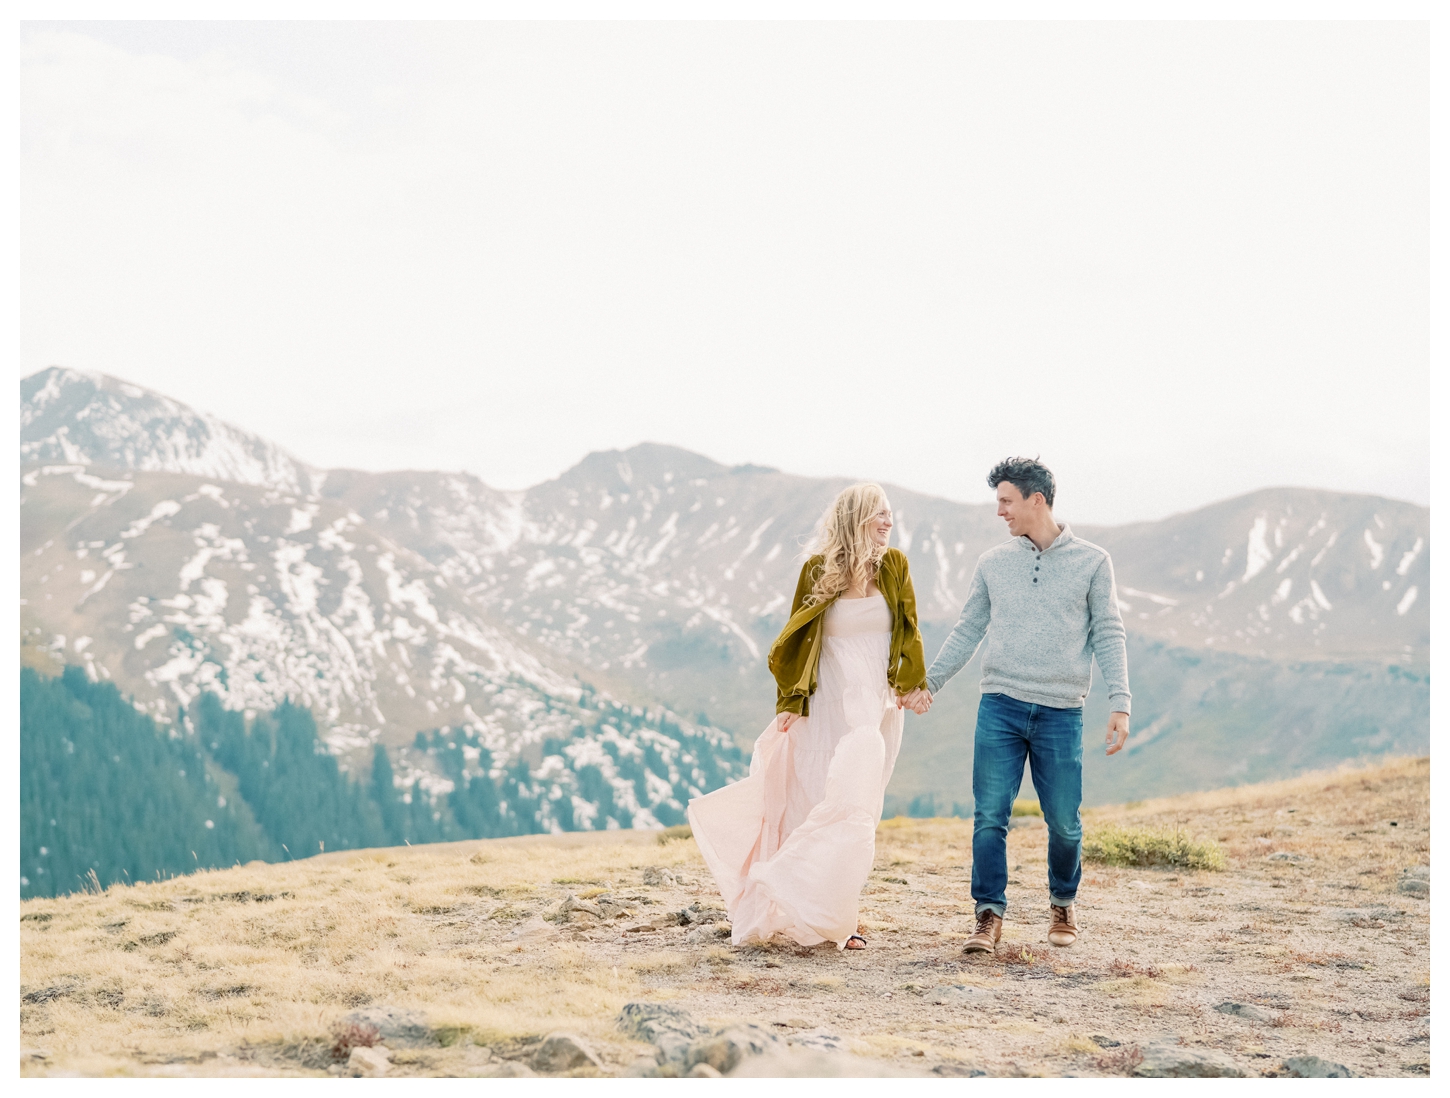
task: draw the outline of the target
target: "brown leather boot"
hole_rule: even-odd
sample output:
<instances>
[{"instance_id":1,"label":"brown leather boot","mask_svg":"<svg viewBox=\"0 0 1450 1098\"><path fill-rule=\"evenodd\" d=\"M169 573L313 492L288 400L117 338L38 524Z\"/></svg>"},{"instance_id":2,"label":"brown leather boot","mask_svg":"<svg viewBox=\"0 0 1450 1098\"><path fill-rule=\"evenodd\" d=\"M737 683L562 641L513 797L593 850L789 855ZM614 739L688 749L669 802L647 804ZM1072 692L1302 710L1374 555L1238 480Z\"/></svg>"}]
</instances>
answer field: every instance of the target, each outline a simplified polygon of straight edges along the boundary
<instances>
[{"instance_id":1,"label":"brown leather boot","mask_svg":"<svg viewBox=\"0 0 1450 1098\"><path fill-rule=\"evenodd\" d=\"M990 909L984 909L977 916L975 929L965 943L963 953L985 952L994 953L1002 933L1003 919Z\"/></svg>"},{"instance_id":2,"label":"brown leather boot","mask_svg":"<svg viewBox=\"0 0 1450 1098\"><path fill-rule=\"evenodd\" d=\"M1049 941L1053 946L1064 947L1071 946L1077 939L1079 932L1075 915L1075 903L1064 907L1050 905L1051 925L1047 936Z\"/></svg>"}]
</instances>

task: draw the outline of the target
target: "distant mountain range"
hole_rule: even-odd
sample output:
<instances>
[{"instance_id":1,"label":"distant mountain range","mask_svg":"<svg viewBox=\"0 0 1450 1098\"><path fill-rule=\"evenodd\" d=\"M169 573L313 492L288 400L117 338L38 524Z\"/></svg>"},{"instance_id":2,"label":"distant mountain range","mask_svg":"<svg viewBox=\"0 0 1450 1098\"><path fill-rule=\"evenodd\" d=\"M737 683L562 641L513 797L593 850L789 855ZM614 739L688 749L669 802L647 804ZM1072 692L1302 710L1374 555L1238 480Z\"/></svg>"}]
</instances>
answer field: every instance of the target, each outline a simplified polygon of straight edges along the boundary
<instances>
[{"instance_id":1,"label":"distant mountain range","mask_svg":"<svg viewBox=\"0 0 1450 1098\"><path fill-rule=\"evenodd\" d=\"M559 478L520 492L502 492L467 474L315 470L269 442L125 381L51 368L22 381L22 622L27 650L89 665L159 713L209 689L234 708L268 708L288 696L312 706L335 752L358 752L376 739L404 752L418 729L464 724L487 737L493 755L546 766L541 745L559 733L546 716L588 684L645 712L689 714L692 729L725 728L745 745L771 717L774 698L763 655L784 619L808 532L823 506L848 481L800 477L757 466L728 467L682 449L651 444L589 456ZM1074 529L1111 550L1132 647L1136 737L1128 758L1089 765L1090 797L1113 799L1249 780L1361 754L1422 750L1428 744L1429 516L1426 508L1374 496L1272 488L1153 523ZM911 558L929 659L958 614L977 555L1006 536L991 506L961 504L888 486L897 519L894 540ZM925 719L912 718L891 805L969 803L970 727L977 695L969 667ZM1333 667L1348 674L1348 695L1324 688ZM428 761L401 757L401 771L422 780ZM1252 761L1225 776L1223 759Z\"/></svg>"}]
</instances>

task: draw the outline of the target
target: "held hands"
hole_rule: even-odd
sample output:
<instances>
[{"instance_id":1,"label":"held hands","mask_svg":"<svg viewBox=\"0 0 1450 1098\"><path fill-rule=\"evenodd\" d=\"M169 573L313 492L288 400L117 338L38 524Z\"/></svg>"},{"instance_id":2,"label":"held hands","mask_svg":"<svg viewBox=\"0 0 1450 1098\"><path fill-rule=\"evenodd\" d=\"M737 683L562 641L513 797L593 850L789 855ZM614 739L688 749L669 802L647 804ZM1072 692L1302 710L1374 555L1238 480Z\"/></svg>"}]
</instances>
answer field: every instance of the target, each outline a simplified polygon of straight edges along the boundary
<instances>
[{"instance_id":1,"label":"held hands","mask_svg":"<svg viewBox=\"0 0 1450 1098\"><path fill-rule=\"evenodd\" d=\"M1106 755L1112 756L1123 748L1129 735L1129 714L1120 712L1115 712L1110 715L1105 741L1108 745L1106 749Z\"/></svg>"},{"instance_id":2,"label":"held hands","mask_svg":"<svg viewBox=\"0 0 1450 1098\"><path fill-rule=\"evenodd\" d=\"M923 687L919 687L906 694L897 696L897 708L910 708L916 715L924 715L929 709L932 703L932 694Z\"/></svg>"}]
</instances>

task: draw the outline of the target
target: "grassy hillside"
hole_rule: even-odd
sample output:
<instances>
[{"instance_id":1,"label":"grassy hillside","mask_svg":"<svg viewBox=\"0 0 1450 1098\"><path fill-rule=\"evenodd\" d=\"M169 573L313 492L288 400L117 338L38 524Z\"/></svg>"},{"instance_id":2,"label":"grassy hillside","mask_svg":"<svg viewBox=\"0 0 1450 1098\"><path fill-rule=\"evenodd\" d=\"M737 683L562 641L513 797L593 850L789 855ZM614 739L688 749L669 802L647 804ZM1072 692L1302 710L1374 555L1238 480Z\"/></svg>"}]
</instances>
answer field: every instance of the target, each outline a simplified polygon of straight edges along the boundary
<instances>
[{"instance_id":1,"label":"grassy hillside","mask_svg":"<svg viewBox=\"0 0 1450 1098\"><path fill-rule=\"evenodd\" d=\"M1220 844L1228 860L1222 872L1088 865L1081 897L1084 940L1066 952L1046 945L1045 836L1041 827L1013 830L1008 844L1013 876L1005 941L996 957L968 959L959 952L971 922L968 821L889 819L878 831L876 866L862 900L863 953L781 946L735 949L716 937L719 901L692 841L634 831L542 836L330 854L281 865L257 865L20 904L22 1074L319 1075L344 1070L331 1053L349 1010L385 1006L418 1013L424 1022L415 1041L394 1041L390 1075L527 1074L548 1033L567 1029L596 1050L600 1063L570 1070L616 1076L653 1067L653 1047L617 1029L618 1012L630 1001L668 1002L702 1025L756 1024L777 1071L848 1074L1126 1075L1159 1042L1215 1054L1246 1075L1283 1073L1285 1060L1313 1054L1370 1075L1415 1075L1428 1071L1428 885L1418 884L1429 856L1428 760L1419 759L1089 811L1087 827L1180 828L1196 841Z\"/></svg>"}]
</instances>

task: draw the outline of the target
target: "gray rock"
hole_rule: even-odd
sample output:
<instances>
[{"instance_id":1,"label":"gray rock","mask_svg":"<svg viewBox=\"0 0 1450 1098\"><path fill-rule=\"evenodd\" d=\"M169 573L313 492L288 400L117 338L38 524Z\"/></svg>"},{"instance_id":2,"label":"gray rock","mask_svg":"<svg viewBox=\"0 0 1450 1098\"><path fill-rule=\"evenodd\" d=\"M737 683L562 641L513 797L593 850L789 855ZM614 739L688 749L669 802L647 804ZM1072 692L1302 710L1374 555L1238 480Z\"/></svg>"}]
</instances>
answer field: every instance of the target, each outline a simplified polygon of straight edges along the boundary
<instances>
[{"instance_id":1,"label":"gray rock","mask_svg":"<svg viewBox=\"0 0 1450 1098\"><path fill-rule=\"evenodd\" d=\"M390 1006L369 1006L352 1012L342 1017L339 1024L344 1028L349 1026L370 1027L377 1029L381 1041L400 1046L415 1046L435 1043L425 1017L421 1013Z\"/></svg>"},{"instance_id":2,"label":"gray rock","mask_svg":"<svg viewBox=\"0 0 1450 1098\"><path fill-rule=\"evenodd\" d=\"M1402 894L1420 897L1428 897L1430 890L1430 881L1407 877L1398 882L1398 891Z\"/></svg>"},{"instance_id":3,"label":"gray rock","mask_svg":"<svg viewBox=\"0 0 1450 1098\"><path fill-rule=\"evenodd\" d=\"M729 1026L715 1035L702 1037L693 1042L686 1051L684 1066L690 1068L699 1063L706 1063L722 1074L731 1073L743 1060L779 1048L780 1042L774 1034L755 1024Z\"/></svg>"},{"instance_id":4,"label":"gray rock","mask_svg":"<svg viewBox=\"0 0 1450 1098\"><path fill-rule=\"evenodd\" d=\"M653 887L672 887L678 882L675 876L670 870L652 866L644 869L642 879L643 885Z\"/></svg>"},{"instance_id":5,"label":"gray rock","mask_svg":"<svg viewBox=\"0 0 1450 1098\"><path fill-rule=\"evenodd\" d=\"M667 1004L637 1001L626 1004L617 1018L617 1028L631 1037L649 1042L658 1048L660 1061L682 1062L691 1043L709 1031L698 1025L685 1010Z\"/></svg>"},{"instance_id":6,"label":"gray rock","mask_svg":"<svg viewBox=\"0 0 1450 1098\"><path fill-rule=\"evenodd\" d=\"M1421 865L1406 868L1402 870L1402 877L1424 880L1428 881L1430 878L1430 867L1427 865Z\"/></svg>"},{"instance_id":7,"label":"gray rock","mask_svg":"<svg viewBox=\"0 0 1450 1098\"><path fill-rule=\"evenodd\" d=\"M1186 1047L1174 1044L1159 1043L1149 1045L1142 1049L1143 1061L1133 1070L1136 1076L1154 1078L1184 1078L1243 1077L1245 1073L1225 1054L1212 1050Z\"/></svg>"},{"instance_id":8,"label":"gray rock","mask_svg":"<svg viewBox=\"0 0 1450 1098\"><path fill-rule=\"evenodd\" d=\"M586 900L582 900L571 894L564 899L561 903L547 913L544 917L552 922L573 921L576 912L579 916L591 916L596 919L604 918L603 912L599 904Z\"/></svg>"},{"instance_id":9,"label":"gray rock","mask_svg":"<svg viewBox=\"0 0 1450 1098\"><path fill-rule=\"evenodd\" d=\"M1252 1022L1265 1023L1270 1021L1272 1017L1268 1012L1252 1005L1228 1001L1221 1003L1214 1008L1217 1012L1236 1017Z\"/></svg>"},{"instance_id":10,"label":"gray rock","mask_svg":"<svg viewBox=\"0 0 1450 1098\"><path fill-rule=\"evenodd\" d=\"M596 1053L577 1035L564 1032L548 1034L533 1056L531 1065L536 1072L563 1072L591 1066L597 1068L602 1067L602 1062Z\"/></svg>"},{"instance_id":11,"label":"gray rock","mask_svg":"<svg viewBox=\"0 0 1450 1098\"><path fill-rule=\"evenodd\" d=\"M721 1073L707 1063L696 1063L686 1074L686 1078L721 1078Z\"/></svg>"},{"instance_id":12,"label":"gray rock","mask_svg":"<svg viewBox=\"0 0 1450 1098\"><path fill-rule=\"evenodd\" d=\"M720 922L728 918L727 910L717 907L707 906L697 901L677 913L681 925L695 925Z\"/></svg>"},{"instance_id":13,"label":"gray rock","mask_svg":"<svg viewBox=\"0 0 1450 1098\"><path fill-rule=\"evenodd\" d=\"M999 1000L995 991L967 985L944 985L932 989L924 995L926 1001L935 1005L968 1006L986 1004L994 1004Z\"/></svg>"},{"instance_id":14,"label":"gray rock","mask_svg":"<svg viewBox=\"0 0 1450 1098\"><path fill-rule=\"evenodd\" d=\"M389 1059L392 1053L382 1045L372 1047L356 1046L351 1049L346 1067L349 1075L353 1077L380 1077L386 1074L390 1068Z\"/></svg>"},{"instance_id":15,"label":"gray rock","mask_svg":"<svg viewBox=\"0 0 1450 1098\"><path fill-rule=\"evenodd\" d=\"M1311 862L1314 860L1311 856L1294 853L1286 851L1280 851L1267 855L1265 860L1295 864L1302 864Z\"/></svg>"},{"instance_id":16,"label":"gray rock","mask_svg":"<svg viewBox=\"0 0 1450 1098\"><path fill-rule=\"evenodd\" d=\"M1328 1061L1316 1056L1291 1057L1283 1062L1283 1074L1292 1078L1356 1078L1362 1077L1344 1065Z\"/></svg>"}]
</instances>

